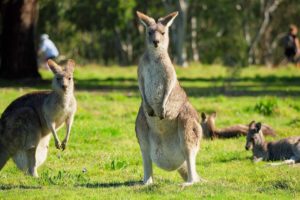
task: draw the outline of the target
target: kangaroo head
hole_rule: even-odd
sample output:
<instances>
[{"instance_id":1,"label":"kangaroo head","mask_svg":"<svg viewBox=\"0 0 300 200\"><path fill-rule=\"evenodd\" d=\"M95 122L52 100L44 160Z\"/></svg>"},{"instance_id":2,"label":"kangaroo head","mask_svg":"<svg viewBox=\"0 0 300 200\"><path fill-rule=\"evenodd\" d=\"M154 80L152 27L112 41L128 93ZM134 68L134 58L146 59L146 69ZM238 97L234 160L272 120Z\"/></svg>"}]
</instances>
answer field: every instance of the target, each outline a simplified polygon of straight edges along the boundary
<instances>
[{"instance_id":1,"label":"kangaroo head","mask_svg":"<svg viewBox=\"0 0 300 200\"><path fill-rule=\"evenodd\" d=\"M263 134L261 130L261 124L260 122L256 123L257 122L253 121L251 123L250 121L248 133L247 135L245 149L248 150L253 148L253 146L257 145L261 145L265 142Z\"/></svg>"},{"instance_id":2,"label":"kangaroo head","mask_svg":"<svg viewBox=\"0 0 300 200\"><path fill-rule=\"evenodd\" d=\"M73 91L74 87L73 75L75 64L76 63L72 60L68 60L67 65L63 68L61 67L56 63L52 60L50 58L48 61L48 65L55 76L53 79L52 84L53 90L54 90L60 93L65 93L71 91Z\"/></svg>"},{"instance_id":3,"label":"kangaroo head","mask_svg":"<svg viewBox=\"0 0 300 200\"><path fill-rule=\"evenodd\" d=\"M201 118L202 118L201 124L203 131L204 136L209 137L207 138L212 137L213 133L214 130L215 132L215 126L216 112L214 112L211 114L207 116L206 114L202 112L201 114Z\"/></svg>"},{"instance_id":4,"label":"kangaroo head","mask_svg":"<svg viewBox=\"0 0 300 200\"><path fill-rule=\"evenodd\" d=\"M174 12L164 17L158 19L157 22L152 18L138 11L137 10L137 15L142 24L145 26L146 30L146 43L148 48L156 50L163 49L167 49L169 44L169 28L178 14L178 12Z\"/></svg>"}]
</instances>

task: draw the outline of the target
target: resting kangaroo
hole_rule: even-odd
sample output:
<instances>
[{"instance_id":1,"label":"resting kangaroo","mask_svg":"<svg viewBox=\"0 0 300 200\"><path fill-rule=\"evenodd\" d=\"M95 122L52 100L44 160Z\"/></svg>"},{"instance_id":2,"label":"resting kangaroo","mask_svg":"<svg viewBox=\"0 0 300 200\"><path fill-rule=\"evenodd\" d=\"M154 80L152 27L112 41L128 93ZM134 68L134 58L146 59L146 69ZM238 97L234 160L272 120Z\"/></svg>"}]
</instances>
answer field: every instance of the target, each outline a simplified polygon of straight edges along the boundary
<instances>
[{"instance_id":1,"label":"resting kangaroo","mask_svg":"<svg viewBox=\"0 0 300 200\"><path fill-rule=\"evenodd\" d=\"M138 77L139 89L142 97L142 101L136 121L136 133L142 154L144 171L144 184L151 184L153 181L152 162L156 163L160 168L170 171L177 170L186 182L184 185L190 185L200 180L196 171L196 156L199 149L202 132L197 112L189 102L186 94L179 84L176 75L175 70L168 54L168 46L169 42L168 29L179 12L174 12L165 17L161 18L156 22L153 18L149 17L137 11L137 14L141 22L146 28L146 50L140 60L138 68Z\"/></svg>"},{"instance_id":2,"label":"resting kangaroo","mask_svg":"<svg viewBox=\"0 0 300 200\"><path fill-rule=\"evenodd\" d=\"M227 138L238 137L243 135L246 136L248 132L248 128L249 129L247 125L239 124L223 128L217 128L215 124L216 116L217 116L216 112L211 113L213 114L207 115L204 113L201 114L202 121L201 124L203 131L203 133L204 137L213 139L216 138ZM274 130L269 126L263 123L262 127L262 131L265 136L271 136L275 137L276 135Z\"/></svg>"},{"instance_id":3,"label":"resting kangaroo","mask_svg":"<svg viewBox=\"0 0 300 200\"><path fill-rule=\"evenodd\" d=\"M2 114L0 122L0 171L11 156L18 167L18 168L24 171L28 171L29 174L36 177L38 176L37 169L46 159L47 155L49 142L51 136L50 132L54 136L56 148L64 150L66 147L68 141L73 120L76 109L76 102L74 94L73 72L75 65L74 61L69 60L66 67L63 69L52 60L48 60L48 64L55 76L52 82L53 91L49 91L30 93L20 97L11 103ZM64 123L66 123L67 129L66 135L62 143L60 143L56 132Z\"/></svg>"},{"instance_id":4,"label":"resting kangaroo","mask_svg":"<svg viewBox=\"0 0 300 200\"><path fill-rule=\"evenodd\" d=\"M293 164L296 162L300 161L300 136L291 137L282 139L277 141L270 142L266 142L262 133L261 128L261 123L256 123L253 120L249 125L249 130L247 136L246 147L245 145L246 150L252 149L253 153L253 158L255 162L262 161L260 160L270 161L281 160L285 160L284 163L289 164Z\"/></svg>"}]
</instances>

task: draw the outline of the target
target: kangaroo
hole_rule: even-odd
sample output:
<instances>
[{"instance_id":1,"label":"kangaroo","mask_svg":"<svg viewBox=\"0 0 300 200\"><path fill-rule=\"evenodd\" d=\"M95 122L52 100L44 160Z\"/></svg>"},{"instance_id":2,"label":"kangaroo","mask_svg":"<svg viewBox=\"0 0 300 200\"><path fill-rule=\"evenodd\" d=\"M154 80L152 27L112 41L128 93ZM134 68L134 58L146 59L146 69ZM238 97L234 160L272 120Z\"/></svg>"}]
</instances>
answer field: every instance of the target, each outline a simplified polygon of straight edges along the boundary
<instances>
[{"instance_id":1,"label":"kangaroo","mask_svg":"<svg viewBox=\"0 0 300 200\"><path fill-rule=\"evenodd\" d=\"M48 64L55 76L52 82L52 91L46 91L31 93L25 95L18 98L11 103L2 114L0 121L0 170L3 168L9 158L12 157L18 168L29 173L30 176L38 177L37 168L46 160L49 142L52 134L54 138L56 148L59 149L65 150L70 134L71 128L76 110L76 101L74 95L73 73L75 65L75 61L69 60L65 68L63 69L52 60L48 60ZM57 131L64 123L66 124L66 136L61 144L57 135Z\"/></svg>"},{"instance_id":2,"label":"kangaroo","mask_svg":"<svg viewBox=\"0 0 300 200\"><path fill-rule=\"evenodd\" d=\"M181 87L177 79L175 70L168 53L169 38L168 33L169 28L175 18L179 12L174 12L156 21L152 18L142 13L137 11L137 15L146 30L146 50L140 60L138 67L138 84L142 99L142 102L137 115L135 130L142 154L144 173L143 183L146 185L153 183L153 179L152 162L162 169L169 171L177 170L185 181L183 187L201 181L196 171L196 156L199 149L202 132L197 112L190 103L185 92Z\"/></svg>"},{"instance_id":3,"label":"kangaroo","mask_svg":"<svg viewBox=\"0 0 300 200\"><path fill-rule=\"evenodd\" d=\"M229 138L243 136L241 135L246 136L248 132L248 128L249 129L247 125L239 124L223 128L220 129L216 128L215 122L217 115L216 111L209 115L204 114L206 113L201 113L201 117L202 119L201 124L203 131L204 136L207 138L215 139L216 138ZM262 124L262 131L265 136L270 136L275 137L276 135L274 130L269 126L265 124Z\"/></svg>"},{"instance_id":4,"label":"kangaroo","mask_svg":"<svg viewBox=\"0 0 300 200\"><path fill-rule=\"evenodd\" d=\"M253 120L249 125L249 130L247 136L246 144L245 146L246 150L252 149L253 153L253 158L254 162L258 162L263 160L266 161L284 160L283 164L293 164L296 162L300 161L300 136L289 137L276 141L270 142L266 142L262 133L261 127L261 123L256 123Z\"/></svg>"}]
</instances>

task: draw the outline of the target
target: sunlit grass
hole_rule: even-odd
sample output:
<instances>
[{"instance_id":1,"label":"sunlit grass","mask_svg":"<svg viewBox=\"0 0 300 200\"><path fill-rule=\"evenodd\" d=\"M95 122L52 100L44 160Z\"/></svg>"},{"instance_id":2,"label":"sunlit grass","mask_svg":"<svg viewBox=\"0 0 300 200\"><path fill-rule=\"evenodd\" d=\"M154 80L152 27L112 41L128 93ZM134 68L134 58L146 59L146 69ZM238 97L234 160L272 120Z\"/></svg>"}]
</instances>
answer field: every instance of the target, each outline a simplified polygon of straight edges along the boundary
<instances>
[{"instance_id":1,"label":"sunlit grass","mask_svg":"<svg viewBox=\"0 0 300 200\"><path fill-rule=\"evenodd\" d=\"M136 67L111 67L82 66L77 68L75 73L78 108L68 148L63 152L56 150L52 141L47 161L39 170L40 177L36 179L25 175L16 168L10 160L0 173L0 199L13 199L138 199L155 198L172 199L196 199L200 198L211 199L295 199L300 197L300 166L267 167L265 163L253 164L251 160L251 153L244 150L245 138L212 141L203 140L197 159L197 169L200 175L209 181L183 189L179 185L182 181L179 175L175 172L166 172L154 166L154 173L155 185L148 187L140 185L143 175L141 155L134 131L135 118L140 104L140 98L137 84ZM220 66L207 66L193 65L188 69L176 68L180 82L187 92L190 100L199 113L217 111L217 126L222 127L239 123L246 124L253 120L261 121L270 125L276 130L279 138L291 135L300 135L300 70L292 67L276 69L271 69L252 67L241 69L237 76L233 77L227 68ZM0 111L2 112L11 101L21 95L31 91L50 88L51 72L42 71L42 75L48 81L25 87L22 83L0 81ZM260 102L264 105L268 98L274 99L278 107L268 116L255 106ZM65 130L61 129L59 134L62 139Z\"/></svg>"}]
</instances>

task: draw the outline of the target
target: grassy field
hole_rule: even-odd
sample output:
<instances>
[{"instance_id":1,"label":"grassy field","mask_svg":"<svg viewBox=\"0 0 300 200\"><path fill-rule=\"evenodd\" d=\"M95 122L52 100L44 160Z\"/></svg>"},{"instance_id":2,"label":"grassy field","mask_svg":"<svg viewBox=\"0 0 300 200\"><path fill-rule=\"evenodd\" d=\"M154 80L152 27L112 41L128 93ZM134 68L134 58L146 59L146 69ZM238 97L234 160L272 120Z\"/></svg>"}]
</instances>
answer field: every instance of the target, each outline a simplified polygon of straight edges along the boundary
<instances>
[{"instance_id":1,"label":"grassy field","mask_svg":"<svg viewBox=\"0 0 300 200\"><path fill-rule=\"evenodd\" d=\"M135 136L134 124L140 102L141 101L137 86L136 67L123 68L119 67L106 67L87 66L77 68L75 73L76 85L76 96L78 103L78 109L67 150L63 152L56 150L52 139L48 158L44 165L39 168L39 178L33 178L25 175L17 169L11 160L7 164L0 173L0 199L178 199L300 199L300 165L272 167L266 166L266 162L255 164L251 162L251 152L244 151L245 137L223 140L202 140L201 149L197 158L197 170L202 177L209 181L184 188L180 188L181 178L176 172L166 172L154 166L154 185L146 187L139 184L143 176L142 161L138 143ZM276 130L279 138L291 135L300 135L300 70L292 67L276 69L270 69L254 67L233 71L228 71L225 67L215 66L195 66L184 69L177 68L178 78L188 94L190 100L199 113L216 111L218 113L217 126L222 127L238 123L248 124L252 120L261 121L270 125ZM50 89L51 72L41 72L45 81L39 82L14 82L0 81L0 114L9 103L19 96L31 91ZM59 130L59 135L62 140L65 129Z\"/></svg>"}]
</instances>

